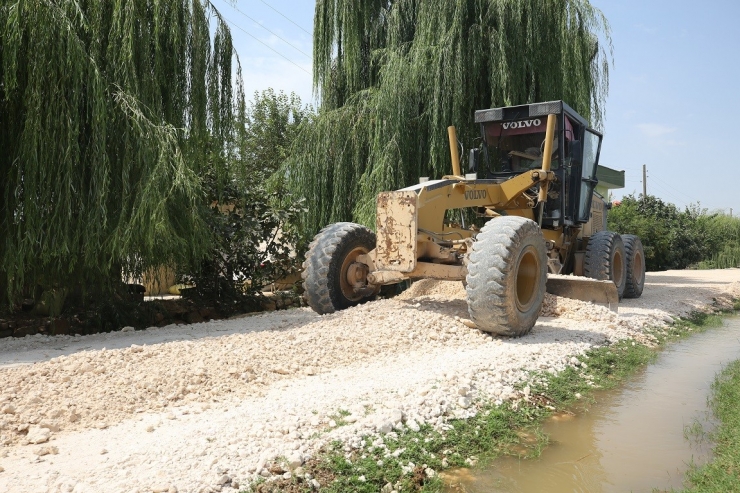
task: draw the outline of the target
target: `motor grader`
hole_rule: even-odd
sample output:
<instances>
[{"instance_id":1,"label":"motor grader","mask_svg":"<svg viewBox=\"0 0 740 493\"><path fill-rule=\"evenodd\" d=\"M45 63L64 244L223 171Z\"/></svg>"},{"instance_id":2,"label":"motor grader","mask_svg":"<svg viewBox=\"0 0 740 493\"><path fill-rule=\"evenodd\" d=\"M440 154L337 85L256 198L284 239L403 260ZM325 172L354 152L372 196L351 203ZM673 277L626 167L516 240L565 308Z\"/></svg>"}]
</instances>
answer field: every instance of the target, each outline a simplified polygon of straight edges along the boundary
<instances>
[{"instance_id":1,"label":"motor grader","mask_svg":"<svg viewBox=\"0 0 740 493\"><path fill-rule=\"evenodd\" d=\"M480 330L508 336L520 336L529 332L539 316L546 290L563 296L610 304L614 310L621 297L638 298L643 291L645 266L643 247L638 237L606 231L606 201L594 191L602 134L589 127L588 122L561 100L476 111L474 121L480 125L482 144L469 152L469 173L461 173L458 144L454 127L448 128L453 174L434 180L420 178L420 183L397 191L380 193L377 199L376 232L355 223L335 223L321 230L311 243L303 267L304 295L310 307L320 314L331 313L374 298L382 286L423 278L464 281L470 318ZM475 212L466 226L464 210Z\"/></svg>"}]
</instances>

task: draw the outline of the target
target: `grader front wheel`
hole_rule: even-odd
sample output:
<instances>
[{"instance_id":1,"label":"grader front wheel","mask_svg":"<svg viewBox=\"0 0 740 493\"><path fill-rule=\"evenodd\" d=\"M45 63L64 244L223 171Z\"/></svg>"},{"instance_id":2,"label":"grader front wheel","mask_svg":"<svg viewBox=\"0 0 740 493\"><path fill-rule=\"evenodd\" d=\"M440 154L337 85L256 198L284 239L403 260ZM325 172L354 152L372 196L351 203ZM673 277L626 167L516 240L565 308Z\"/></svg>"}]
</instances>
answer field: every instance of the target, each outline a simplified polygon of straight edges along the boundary
<instances>
[{"instance_id":1,"label":"grader front wheel","mask_svg":"<svg viewBox=\"0 0 740 493\"><path fill-rule=\"evenodd\" d=\"M335 223L321 230L310 244L303 267L304 296L309 306L319 314L327 314L363 303L374 296L376 290L366 285L367 267L356 261L358 256L369 252L375 247L376 235L366 227L353 223Z\"/></svg>"},{"instance_id":2,"label":"grader front wheel","mask_svg":"<svg viewBox=\"0 0 740 493\"><path fill-rule=\"evenodd\" d=\"M491 220L479 232L468 257L467 292L469 314L480 330L507 336L522 336L529 332L538 318L544 299L546 281L547 263L545 243L541 230L534 221L515 216L506 216Z\"/></svg>"}]
</instances>

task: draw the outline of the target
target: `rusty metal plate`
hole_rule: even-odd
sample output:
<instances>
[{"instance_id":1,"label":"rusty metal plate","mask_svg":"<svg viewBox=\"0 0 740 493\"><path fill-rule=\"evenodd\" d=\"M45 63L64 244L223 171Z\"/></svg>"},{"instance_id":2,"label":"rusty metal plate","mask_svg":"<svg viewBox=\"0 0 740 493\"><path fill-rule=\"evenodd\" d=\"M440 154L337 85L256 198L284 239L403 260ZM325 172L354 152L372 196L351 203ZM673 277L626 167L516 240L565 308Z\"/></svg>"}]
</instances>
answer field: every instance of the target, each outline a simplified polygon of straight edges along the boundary
<instances>
[{"instance_id":1,"label":"rusty metal plate","mask_svg":"<svg viewBox=\"0 0 740 493\"><path fill-rule=\"evenodd\" d=\"M377 235L376 254L376 267L380 270L388 270L402 272L412 272L416 265L417 213L417 194L413 191L397 191L379 193L377 200L376 231Z\"/></svg>"}]
</instances>

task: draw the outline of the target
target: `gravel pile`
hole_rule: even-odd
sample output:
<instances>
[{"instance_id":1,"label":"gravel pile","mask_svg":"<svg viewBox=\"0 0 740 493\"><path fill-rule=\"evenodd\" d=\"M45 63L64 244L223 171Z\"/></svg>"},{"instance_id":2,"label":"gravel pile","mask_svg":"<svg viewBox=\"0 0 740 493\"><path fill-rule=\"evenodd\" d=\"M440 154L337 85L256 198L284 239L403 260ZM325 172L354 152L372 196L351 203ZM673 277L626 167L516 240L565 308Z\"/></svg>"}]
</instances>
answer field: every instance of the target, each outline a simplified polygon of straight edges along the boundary
<instances>
[{"instance_id":1,"label":"gravel pile","mask_svg":"<svg viewBox=\"0 0 740 493\"><path fill-rule=\"evenodd\" d=\"M643 299L623 302L618 315L605 308L547 295L542 317L529 335L518 339L497 338L466 326L467 308L462 284L423 280L395 299L377 301L324 317L302 308L204 324L82 337L38 337L0 342L0 388L0 491L124 491L233 491L259 476L271 476L266 466L277 457L284 457L288 468L298 467L329 440L341 439L348 451L360 446L362 437L371 435L380 443L387 434L428 423L442 430L449 419L474 415L481 398L499 402L524 396L514 388L533 370L557 372L574 363L574 357L603 342L628 337L645 339L644 328L671 322L671 316L708 304L715 298L740 296L740 270L650 274ZM659 292L673 296L667 301Z\"/></svg>"}]
</instances>

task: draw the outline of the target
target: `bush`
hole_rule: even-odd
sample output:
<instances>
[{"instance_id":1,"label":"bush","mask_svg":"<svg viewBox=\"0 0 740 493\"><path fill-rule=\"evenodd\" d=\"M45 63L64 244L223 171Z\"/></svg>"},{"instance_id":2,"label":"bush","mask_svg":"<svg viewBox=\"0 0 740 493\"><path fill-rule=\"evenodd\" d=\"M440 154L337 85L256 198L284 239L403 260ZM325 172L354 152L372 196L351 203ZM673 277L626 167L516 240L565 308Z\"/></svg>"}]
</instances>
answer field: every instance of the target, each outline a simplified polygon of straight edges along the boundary
<instances>
[{"instance_id":1,"label":"bush","mask_svg":"<svg viewBox=\"0 0 740 493\"><path fill-rule=\"evenodd\" d=\"M279 206L271 202L264 188L259 183L241 187L233 184L220 192L220 201L216 199L215 187L211 186L212 196L204 214L212 238L209 253L191 273L180 276L183 282L196 285L193 290L185 290L188 297L219 302L222 311L246 311L256 307L256 300L264 286L295 272L298 267L295 260L295 245L302 242L296 227L299 218L305 211L301 200L291 201L284 195Z\"/></svg>"},{"instance_id":2,"label":"bush","mask_svg":"<svg viewBox=\"0 0 740 493\"><path fill-rule=\"evenodd\" d=\"M311 109L303 107L299 98L293 94L276 93L271 89L254 94L254 99L245 110L246 118L237 128L237 147L234 153L225 158L228 179L227 183L217 176L206 176L203 183L206 194L202 211L210 234L209 253L198 266L190 267L181 280L197 285L186 296L219 302L222 310L232 304L234 310L243 311L256 307L255 299L266 285L295 272L299 266L295 258L303 252L308 241L300 235L298 226L306 211L302 199L293 198L285 189L281 173L276 173L288 155L292 144L298 135L301 122L311 114Z\"/></svg>"},{"instance_id":3,"label":"bush","mask_svg":"<svg viewBox=\"0 0 740 493\"><path fill-rule=\"evenodd\" d=\"M676 206L651 195L638 198L631 195L622 199L621 203L613 207L608 216L609 229L622 234L634 234L640 236L645 249L646 265L648 271L672 269L682 269L693 266L708 268L738 266L740 262L740 219L733 218L720 214L710 214L696 206L690 206L681 211Z\"/></svg>"}]
</instances>

